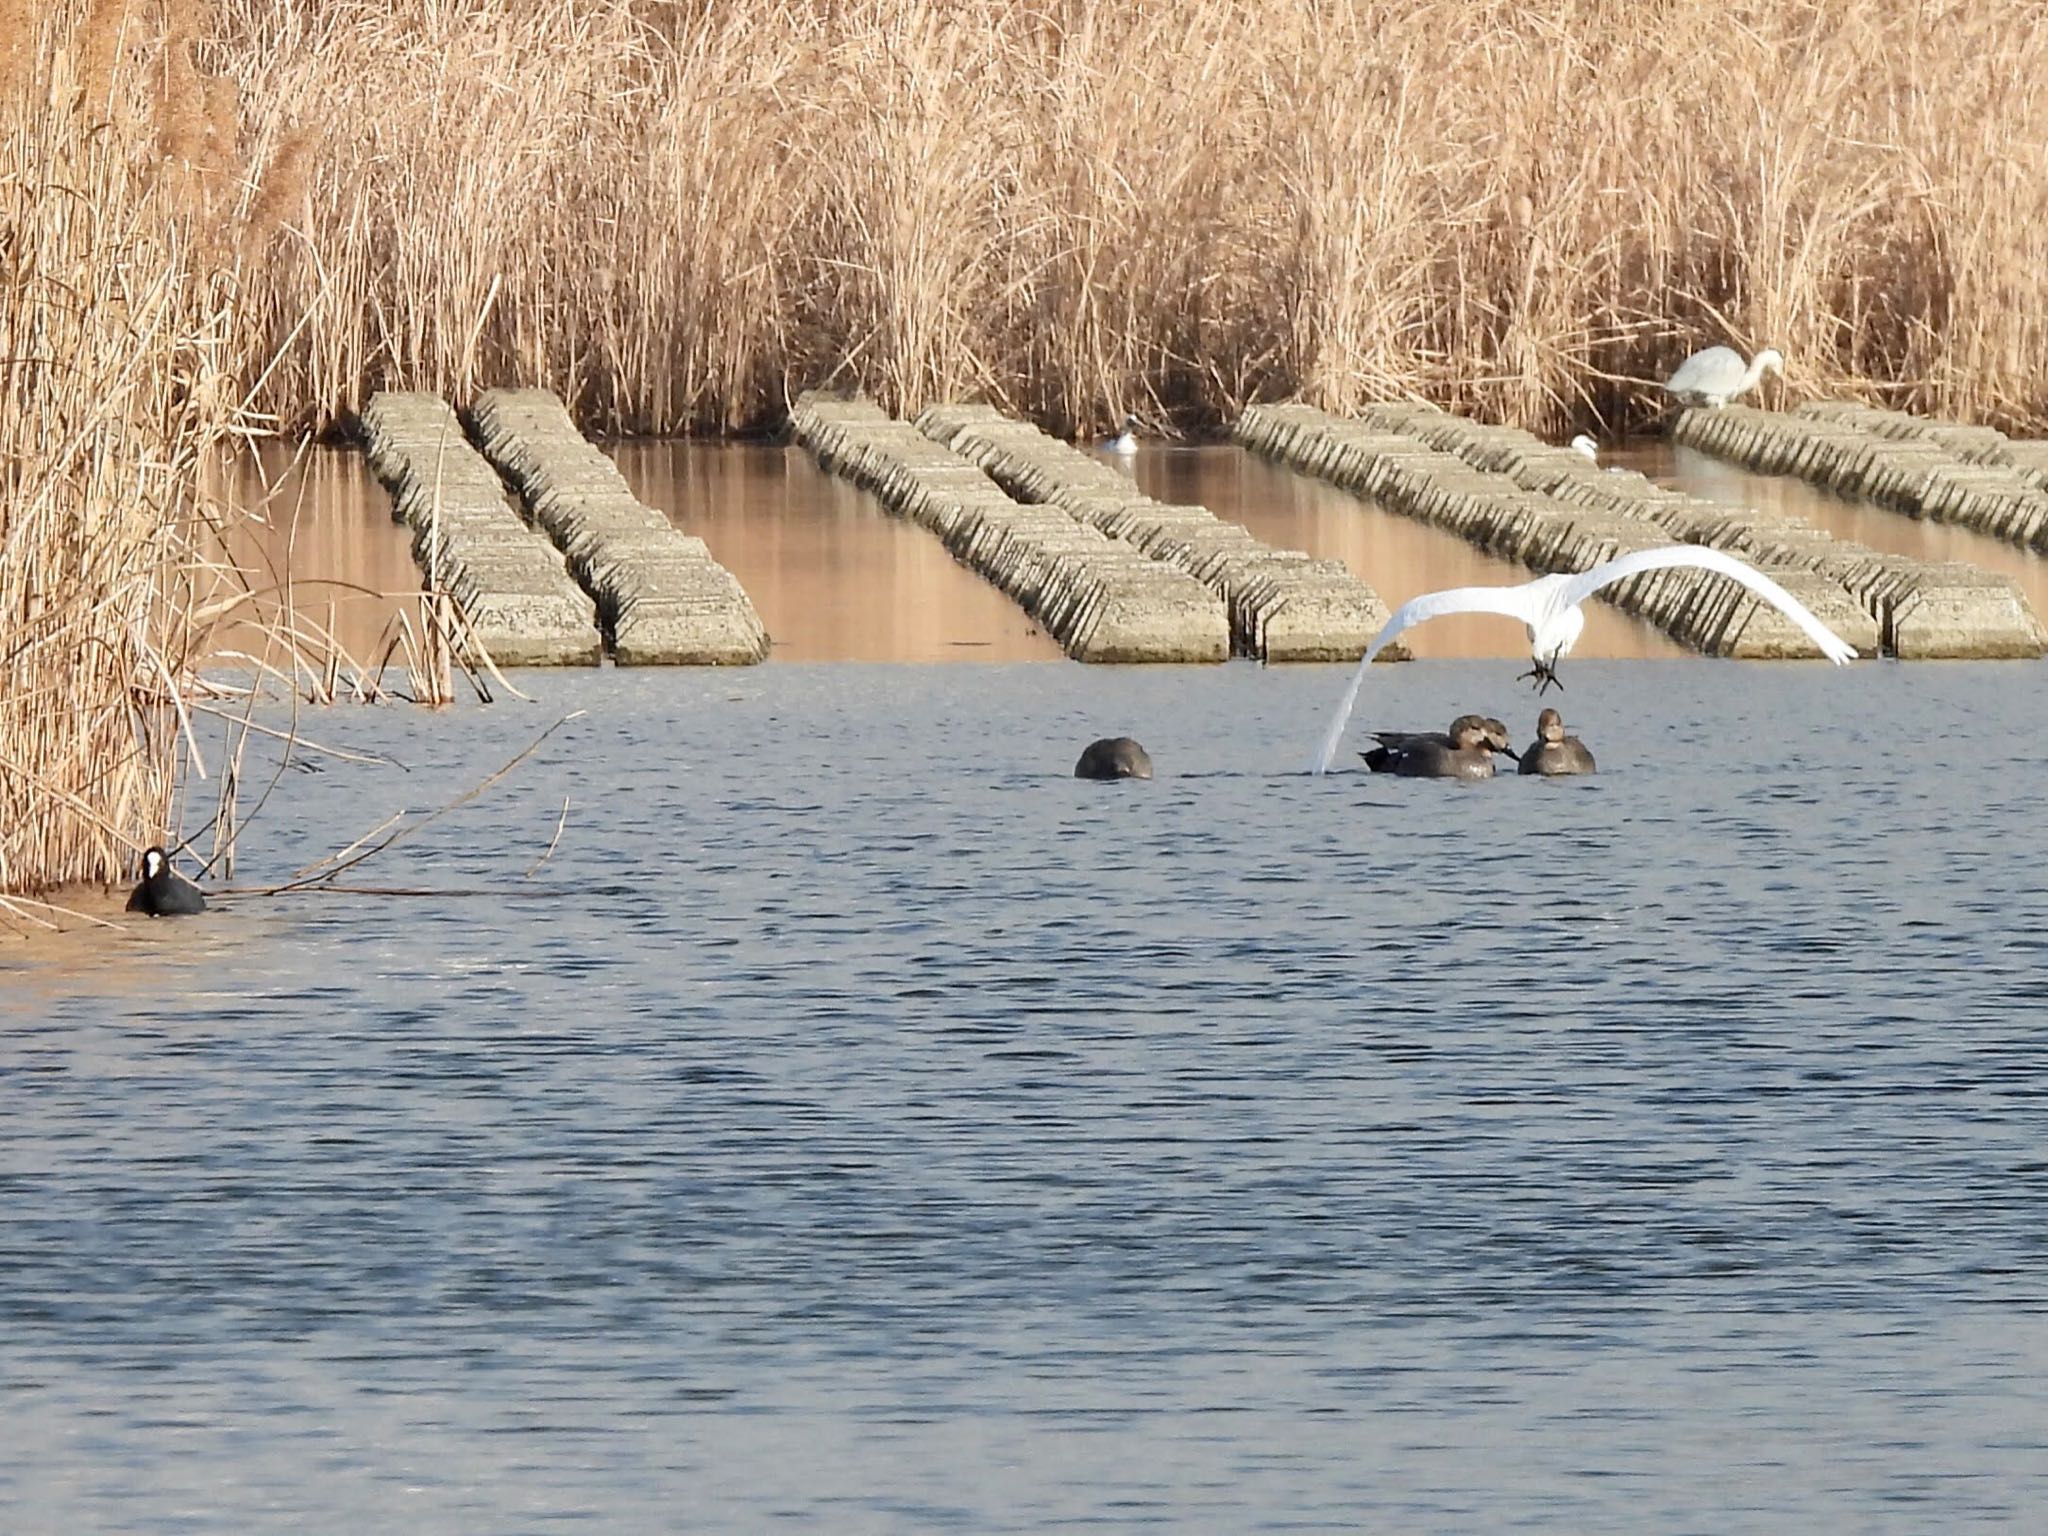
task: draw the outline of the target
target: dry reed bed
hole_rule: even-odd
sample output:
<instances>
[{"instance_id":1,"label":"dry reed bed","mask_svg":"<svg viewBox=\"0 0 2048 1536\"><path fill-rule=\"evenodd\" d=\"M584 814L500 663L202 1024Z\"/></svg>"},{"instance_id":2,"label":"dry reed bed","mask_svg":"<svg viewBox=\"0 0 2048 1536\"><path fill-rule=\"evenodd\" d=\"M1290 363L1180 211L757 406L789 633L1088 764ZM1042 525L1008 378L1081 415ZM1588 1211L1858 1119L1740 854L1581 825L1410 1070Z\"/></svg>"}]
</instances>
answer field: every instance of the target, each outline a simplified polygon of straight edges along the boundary
<instances>
[{"instance_id":1,"label":"dry reed bed","mask_svg":"<svg viewBox=\"0 0 2048 1536\"><path fill-rule=\"evenodd\" d=\"M109 877L172 817L182 727L170 705L212 623L251 602L246 581L194 555L200 462L232 425L331 423L386 386L468 397L495 383L552 387L593 427L664 432L774 424L807 382L865 388L900 413L973 394L1062 430L1088 430L1135 406L1191 423L1229 419L1244 401L1293 394L1332 410L1408 395L1537 429L1631 408L1632 385L1705 339L1783 347L1797 388L2038 432L2048 420L2048 35L2031 0L1945 2L1510 0L990 0L770 0L738 8L589 0L0 0L0 888Z\"/></svg>"},{"instance_id":2,"label":"dry reed bed","mask_svg":"<svg viewBox=\"0 0 2048 1536\"><path fill-rule=\"evenodd\" d=\"M1779 345L1793 361L1792 387L2039 430L2048 416L2048 44L2032 0L1894 5L1885 0L1678 0L1649 9L1619 0L1187 0L999 0L970 8L928 0L771 0L743 7L654 6L622 0L233 0L201 54L242 84L246 132L271 140L315 123L309 202L243 321L286 355L259 395L284 420L334 420L382 385L470 395L506 381L554 388L590 427L659 432L768 425L809 382L863 388L898 413L977 394L1061 431L1091 429L1134 407L1193 423L1228 420L1245 400L1294 394L1333 411L1405 394L1541 430L1629 411L1631 386L1706 341Z\"/></svg>"},{"instance_id":3,"label":"dry reed bed","mask_svg":"<svg viewBox=\"0 0 2048 1536\"><path fill-rule=\"evenodd\" d=\"M233 149L224 137L234 112L217 86L211 96L189 67L197 12L174 7L168 36L104 0L85 5L0 6L0 892L118 878L133 851L172 823L183 751L198 743L182 697L216 575L195 555L199 469L227 425L236 233L210 180ZM147 44L158 66L146 90L136 65Z\"/></svg>"}]
</instances>

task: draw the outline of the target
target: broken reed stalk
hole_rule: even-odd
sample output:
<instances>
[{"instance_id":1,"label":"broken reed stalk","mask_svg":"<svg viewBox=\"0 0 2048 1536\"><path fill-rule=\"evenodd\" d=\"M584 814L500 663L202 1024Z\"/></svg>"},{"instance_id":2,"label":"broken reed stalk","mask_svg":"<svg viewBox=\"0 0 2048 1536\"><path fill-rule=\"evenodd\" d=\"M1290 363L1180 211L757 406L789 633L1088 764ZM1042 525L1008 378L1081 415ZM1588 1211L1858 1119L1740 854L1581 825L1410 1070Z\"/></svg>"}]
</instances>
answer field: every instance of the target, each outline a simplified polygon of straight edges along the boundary
<instances>
[{"instance_id":1,"label":"broken reed stalk","mask_svg":"<svg viewBox=\"0 0 2048 1536\"><path fill-rule=\"evenodd\" d=\"M406 812L396 813L340 851L302 868L283 884L237 894L275 895L329 884L342 873L391 848L451 812L479 798L536 753L559 729L587 713L578 709L560 717L499 768L467 790L416 821L403 824Z\"/></svg>"}]
</instances>

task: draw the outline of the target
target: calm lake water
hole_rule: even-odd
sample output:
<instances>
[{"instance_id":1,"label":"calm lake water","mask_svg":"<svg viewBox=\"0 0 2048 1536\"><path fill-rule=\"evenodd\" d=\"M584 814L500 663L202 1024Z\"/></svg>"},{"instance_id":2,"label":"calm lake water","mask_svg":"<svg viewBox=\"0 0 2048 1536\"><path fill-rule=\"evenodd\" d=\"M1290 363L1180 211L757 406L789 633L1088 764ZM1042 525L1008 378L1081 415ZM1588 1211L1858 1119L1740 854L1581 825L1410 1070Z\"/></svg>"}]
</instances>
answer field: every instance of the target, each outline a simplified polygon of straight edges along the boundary
<instances>
[{"instance_id":1,"label":"calm lake water","mask_svg":"<svg viewBox=\"0 0 2048 1536\"><path fill-rule=\"evenodd\" d=\"M2028 1527L2048 1500L2048 888L2042 869L2044 665L1781 665L1572 659L1563 707L1601 759L1597 779L1456 785L1302 773L1348 669L775 664L743 671L522 675L536 701L447 712L339 708L303 721L321 742L400 760L287 773L242 842L240 880L267 883L407 808L442 806L579 708L508 780L362 867L360 881L443 895L250 897L194 919L0 954L0 1503L8 1530L1227 1531L1907 1531ZM1356 727L1434 727L1464 708L1501 715L1526 739L1536 708L1512 661L1428 660L1373 671ZM1152 784L1084 785L1066 776L1086 739L1129 730L1152 748Z\"/></svg>"}]
</instances>

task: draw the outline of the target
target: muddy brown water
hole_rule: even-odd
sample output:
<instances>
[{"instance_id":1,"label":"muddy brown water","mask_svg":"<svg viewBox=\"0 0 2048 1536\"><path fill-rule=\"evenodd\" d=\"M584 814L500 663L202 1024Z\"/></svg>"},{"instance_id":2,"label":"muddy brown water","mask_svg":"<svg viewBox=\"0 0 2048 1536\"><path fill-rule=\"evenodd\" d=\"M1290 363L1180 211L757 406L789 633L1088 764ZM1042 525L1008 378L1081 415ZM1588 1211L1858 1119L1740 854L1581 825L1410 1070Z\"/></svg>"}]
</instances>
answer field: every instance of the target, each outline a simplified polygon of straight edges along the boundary
<instances>
[{"instance_id":1,"label":"muddy brown water","mask_svg":"<svg viewBox=\"0 0 2048 1536\"><path fill-rule=\"evenodd\" d=\"M212 487L228 504L226 555L241 572L239 579L220 583L223 597L244 589L249 601L234 612L221 643L261 653L261 628L236 621L252 616L266 624L280 614L288 591L307 650L319 655L330 630L347 656L369 661L382 646L399 611L412 609L422 587L406 530L392 519L388 497L358 451L265 443L218 467ZM274 650L267 658L277 665L281 658Z\"/></svg>"},{"instance_id":2,"label":"muddy brown water","mask_svg":"<svg viewBox=\"0 0 2048 1536\"><path fill-rule=\"evenodd\" d=\"M611 449L637 496L704 541L744 586L773 636L776 661L1056 661L1060 650L1005 595L953 560L932 535L885 512L872 497L819 470L801 449L784 445L626 441ZM234 505L258 515L238 526L230 549L268 612L290 580L304 629L316 635L330 624L350 656L371 657L420 589L405 530L390 520L387 498L356 452L268 445L235 461L221 479ZM1450 586L1523 582L1530 573L1437 530L1226 445L1147 445L1131 465L1136 485L1159 500L1203 505L1274 545L1341 560L1393 606L1423 592ZM1962 561L2011 576L2041 614L2048 614L2048 559L1980 534L1836 497L1791 479L1753 474L1656 440L1621 445L1603 456L1675 488L1730 504L1791 512L1838 536L1925 559ZM1413 649L1422 657L1517 657L1525 651L1519 625L1476 614L1440 620L1412 634ZM1595 603L1575 659L1669 658L1686 652L1654 628Z\"/></svg>"},{"instance_id":3,"label":"muddy brown water","mask_svg":"<svg viewBox=\"0 0 2048 1536\"><path fill-rule=\"evenodd\" d=\"M1372 585L1390 609L1422 593L1458 586L1518 584L1532 578L1527 569L1478 550L1455 535L1383 509L1324 482L1291 472L1231 444L1148 449L1136 456L1135 475L1141 489L1158 500L1206 506L1220 518L1240 523L1268 544L1343 561L1352 572ZM1526 657L1527 641L1519 622L1492 615L1458 615L1434 621L1404 637L1418 657ZM1604 604L1589 604L1585 631L1572 653L1577 660L1670 657L1690 654L1660 631Z\"/></svg>"},{"instance_id":4,"label":"muddy brown water","mask_svg":"<svg viewBox=\"0 0 2048 1536\"><path fill-rule=\"evenodd\" d=\"M774 659L929 662L1059 660L1064 653L1012 600L956 561L933 535L885 512L873 498L819 469L801 448L647 441L615 444L611 454L640 500L667 513L674 525L705 540L712 553L742 584L771 634Z\"/></svg>"}]
</instances>

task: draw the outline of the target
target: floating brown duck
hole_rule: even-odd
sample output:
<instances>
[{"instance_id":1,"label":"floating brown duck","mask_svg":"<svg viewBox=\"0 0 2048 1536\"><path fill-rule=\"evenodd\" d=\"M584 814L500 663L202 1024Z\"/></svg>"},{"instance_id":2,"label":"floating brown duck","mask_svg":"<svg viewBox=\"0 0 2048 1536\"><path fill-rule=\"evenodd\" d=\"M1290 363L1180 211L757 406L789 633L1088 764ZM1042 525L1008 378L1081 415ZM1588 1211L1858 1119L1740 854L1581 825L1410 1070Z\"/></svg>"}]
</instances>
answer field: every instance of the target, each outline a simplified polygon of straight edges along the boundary
<instances>
[{"instance_id":1,"label":"floating brown duck","mask_svg":"<svg viewBox=\"0 0 2048 1536\"><path fill-rule=\"evenodd\" d=\"M1374 732L1378 746L1361 755L1370 770L1399 776L1480 779L1494 776L1494 754L1514 755L1504 723L1471 713L1457 717L1445 733Z\"/></svg>"},{"instance_id":2,"label":"floating brown duck","mask_svg":"<svg viewBox=\"0 0 2048 1536\"><path fill-rule=\"evenodd\" d=\"M1555 708L1546 708L1540 713L1537 725L1537 741L1519 758L1519 772L1524 775L1559 776L1590 774L1597 772L1594 757L1577 736L1567 734L1560 714Z\"/></svg>"}]
</instances>

